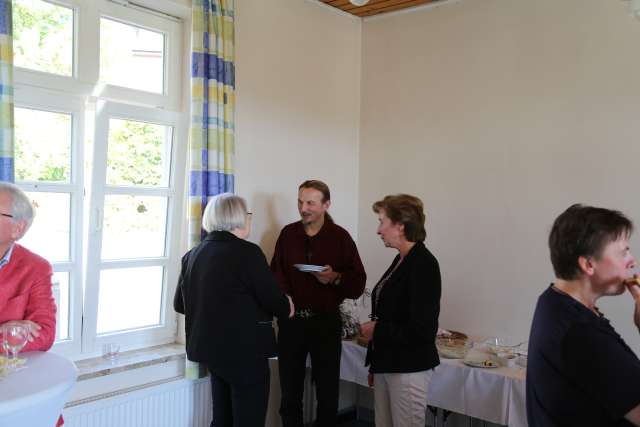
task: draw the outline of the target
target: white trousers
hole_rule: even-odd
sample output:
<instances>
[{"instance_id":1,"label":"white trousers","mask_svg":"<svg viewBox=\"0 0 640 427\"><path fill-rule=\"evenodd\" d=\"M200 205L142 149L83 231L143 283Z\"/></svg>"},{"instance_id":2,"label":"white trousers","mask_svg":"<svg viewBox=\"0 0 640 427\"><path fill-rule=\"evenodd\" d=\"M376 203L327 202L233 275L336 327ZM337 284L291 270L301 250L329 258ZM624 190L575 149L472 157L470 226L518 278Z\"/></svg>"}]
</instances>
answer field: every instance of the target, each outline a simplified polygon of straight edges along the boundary
<instances>
[{"instance_id":1,"label":"white trousers","mask_svg":"<svg viewBox=\"0 0 640 427\"><path fill-rule=\"evenodd\" d=\"M392 373L374 374L375 427L424 427L426 421L427 391L434 370L429 370L412 373Z\"/></svg>"}]
</instances>

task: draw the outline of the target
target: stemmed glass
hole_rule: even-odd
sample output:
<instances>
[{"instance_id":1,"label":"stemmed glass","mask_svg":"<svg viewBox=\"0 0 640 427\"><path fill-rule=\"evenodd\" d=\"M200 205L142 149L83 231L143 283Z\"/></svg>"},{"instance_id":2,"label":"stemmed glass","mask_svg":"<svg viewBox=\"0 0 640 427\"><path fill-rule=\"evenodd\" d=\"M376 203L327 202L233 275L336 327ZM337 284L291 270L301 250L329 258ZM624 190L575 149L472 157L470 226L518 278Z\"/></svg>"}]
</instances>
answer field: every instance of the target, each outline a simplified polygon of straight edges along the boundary
<instances>
[{"instance_id":1,"label":"stemmed glass","mask_svg":"<svg viewBox=\"0 0 640 427\"><path fill-rule=\"evenodd\" d=\"M2 325L2 346L9 356L9 365L10 369L17 367L17 358L18 354L27 343L28 335L29 331L27 326L17 323L13 323L9 322Z\"/></svg>"}]
</instances>

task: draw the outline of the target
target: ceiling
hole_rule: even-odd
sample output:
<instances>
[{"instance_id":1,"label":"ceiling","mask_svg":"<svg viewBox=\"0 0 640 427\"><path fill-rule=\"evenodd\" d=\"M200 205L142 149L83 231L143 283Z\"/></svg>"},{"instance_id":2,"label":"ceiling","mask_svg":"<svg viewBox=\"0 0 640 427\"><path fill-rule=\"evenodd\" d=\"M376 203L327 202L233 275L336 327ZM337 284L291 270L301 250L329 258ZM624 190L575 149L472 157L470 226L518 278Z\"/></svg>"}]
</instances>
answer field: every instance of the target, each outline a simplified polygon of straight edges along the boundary
<instances>
[{"instance_id":1,"label":"ceiling","mask_svg":"<svg viewBox=\"0 0 640 427\"><path fill-rule=\"evenodd\" d=\"M409 8L430 3L433 3L439 0L370 0L366 5L358 7L353 5L349 0L319 0L324 3L359 17L366 17Z\"/></svg>"}]
</instances>

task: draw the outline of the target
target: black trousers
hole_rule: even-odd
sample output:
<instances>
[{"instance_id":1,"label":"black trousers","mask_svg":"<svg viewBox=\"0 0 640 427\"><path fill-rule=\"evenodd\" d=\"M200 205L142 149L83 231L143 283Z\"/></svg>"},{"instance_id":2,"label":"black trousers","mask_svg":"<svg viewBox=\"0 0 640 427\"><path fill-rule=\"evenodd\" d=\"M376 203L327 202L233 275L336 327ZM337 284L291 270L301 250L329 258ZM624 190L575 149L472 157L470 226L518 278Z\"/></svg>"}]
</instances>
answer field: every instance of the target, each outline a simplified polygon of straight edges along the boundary
<instances>
[{"instance_id":1,"label":"black trousers","mask_svg":"<svg viewBox=\"0 0 640 427\"><path fill-rule=\"evenodd\" d=\"M211 427L264 427L265 423L268 402L270 382L270 375L268 359L256 360L256 366L248 367L252 373L252 378L250 379L238 372L209 367L211 376L213 412Z\"/></svg>"},{"instance_id":2,"label":"black trousers","mask_svg":"<svg viewBox=\"0 0 640 427\"><path fill-rule=\"evenodd\" d=\"M339 314L335 312L304 319L295 317L291 319L279 319L278 348L279 374L282 398L281 402L280 413L284 427L303 427L303 394L307 354L311 357L312 379L315 385L317 404L316 419L315 426L328 427L335 427L338 407L340 362L341 352L341 322Z\"/></svg>"}]
</instances>

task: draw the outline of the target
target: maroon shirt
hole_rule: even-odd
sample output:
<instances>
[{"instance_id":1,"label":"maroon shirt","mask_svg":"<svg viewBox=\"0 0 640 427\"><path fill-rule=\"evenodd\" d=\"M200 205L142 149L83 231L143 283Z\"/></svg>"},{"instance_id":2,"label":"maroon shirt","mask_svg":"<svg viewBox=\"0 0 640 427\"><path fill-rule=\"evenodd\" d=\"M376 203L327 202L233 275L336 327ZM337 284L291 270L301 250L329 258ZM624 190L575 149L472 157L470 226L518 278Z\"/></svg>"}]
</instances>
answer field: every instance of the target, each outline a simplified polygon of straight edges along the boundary
<instances>
[{"instance_id":1,"label":"maroon shirt","mask_svg":"<svg viewBox=\"0 0 640 427\"><path fill-rule=\"evenodd\" d=\"M320 231L313 237L307 236L301 221L294 222L284 227L277 241L273 258L271 264L271 269L277 281L285 293L292 297L296 310L303 309L310 309L317 312L329 312L336 311L345 298L355 299L362 295L366 281L366 274L354 242L347 231L330 220L326 220ZM342 274L340 285L330 284L322 285L313 274L301 272L295 268L294 264L330 265L333 270Z\"/></svg>"}]
</instances>

